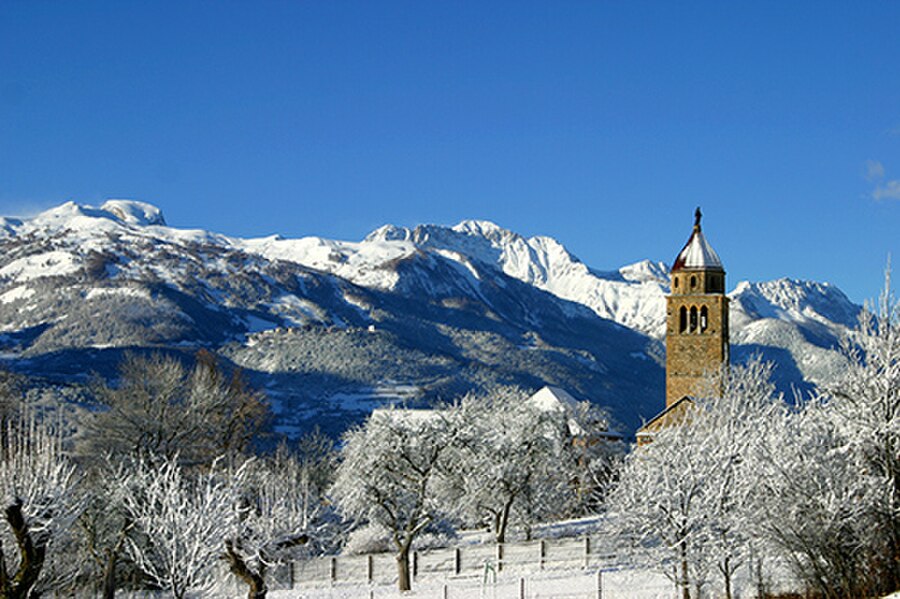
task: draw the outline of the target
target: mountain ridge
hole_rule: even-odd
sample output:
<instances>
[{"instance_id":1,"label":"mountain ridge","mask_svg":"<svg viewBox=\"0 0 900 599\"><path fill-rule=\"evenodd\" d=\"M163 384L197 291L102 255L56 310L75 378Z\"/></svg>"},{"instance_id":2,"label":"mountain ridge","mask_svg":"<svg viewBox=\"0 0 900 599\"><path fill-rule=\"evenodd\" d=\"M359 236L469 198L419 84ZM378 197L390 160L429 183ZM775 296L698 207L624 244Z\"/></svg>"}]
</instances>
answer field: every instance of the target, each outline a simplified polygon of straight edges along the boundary
<instances>
[{"instance_id":1,"label":"mountain ridge","mask_svg":"<svg viewBox=\"0 0 900 599\"><path fill-rule=\"evenodd\" d=\"M167 225L160 209L143 202L110 199L98 208L69 202L28 219L3 219L0 229L0 348L8 365L38 374L71 375L74 359L95 354L111 363L123 347L179 351L208 346L251 373L272 398L281 431L295 432L310 423L334 417L336 431L383 401L428 402L505 383L529 386L555 384L608 407L627 431L654 414L662 396L667 267L649 259L606 272L588 267L556 240L545 236L524 237L489 221L465 220L453 226L380 227L358 242L274 236L242 239L199 229L180 229ZM762 283L739 282L731 294L732 342L738 359L756 351L785 363L784 385L802 386L825 380L841 365L836 348L860 310L834 285L781 279ZM390 362L389 355L406 356L404 365Z\"/></svg>"}]
</instances>

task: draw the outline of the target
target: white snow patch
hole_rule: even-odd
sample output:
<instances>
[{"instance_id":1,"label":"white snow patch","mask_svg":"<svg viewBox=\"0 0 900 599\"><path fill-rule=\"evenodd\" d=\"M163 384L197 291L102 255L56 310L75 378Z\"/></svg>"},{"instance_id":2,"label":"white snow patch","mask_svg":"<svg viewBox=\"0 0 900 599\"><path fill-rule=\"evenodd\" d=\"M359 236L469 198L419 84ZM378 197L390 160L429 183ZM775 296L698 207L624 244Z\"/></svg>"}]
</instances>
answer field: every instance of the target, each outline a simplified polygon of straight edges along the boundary
<instances>
[{"instance_id":1,"label":"white snow patch","mask_svg":"<svg viewBox=\"0 0 900 599\"><path fill-rule=\"evenodd\" d=\"M84 297L86 301L112 296L117 296L130 297L149 300L151 298L150 294L146 289L135 287L105 287L103 288L93 288L87 291Z\"/></svg>"},{"instance_id":2,"label":"white snow patch","mask_svg":"<svg viewBox=\"0 0 900 599\"><path fill-rule=\"evenodd\" d=\"M18 282L25 282L43 277L67 275L76 272L80 267L78 259L73 254L63 251L50 251L42 254L34 255L19 259L12 262L0 269L0 277L8 277Z\"/></svg>"},{"instance_id":3,"label":"white snow patch","mask_svg":"<svg viewBox=\"0 0 900 599\"><path fill-rule=\"evenodd\" d=\"M311 321L316 322L326 322L328 319L328 314L320 307L316 304L306 299L298 297L292 294L285 294L280 296L270 303L265 304L270 310L291 325L297 326L301 326Z\"/></svg>"},{"instance_id":4,"label":"white snow patch","mask_svg":"<svg viewBox=\"0 0 900 599\"><path fill-rule=\"evenodd\" d=\"M35 290L26 286L18 286L0 295L0 303L7 304L17 301L27 299L35 295Z\"/></svg>"}]
</instances>

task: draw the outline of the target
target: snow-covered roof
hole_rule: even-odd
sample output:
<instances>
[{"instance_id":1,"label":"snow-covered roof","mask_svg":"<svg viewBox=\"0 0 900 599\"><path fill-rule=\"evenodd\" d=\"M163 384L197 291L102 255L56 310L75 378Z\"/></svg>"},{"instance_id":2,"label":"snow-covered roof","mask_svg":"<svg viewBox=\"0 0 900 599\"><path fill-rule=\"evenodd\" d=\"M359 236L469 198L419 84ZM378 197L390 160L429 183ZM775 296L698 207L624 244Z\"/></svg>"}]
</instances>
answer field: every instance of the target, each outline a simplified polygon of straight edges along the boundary
<instances>
[{"instance_id":1,"label":"snow-covered roof","mask_svg":"<svg viewBox=\"0 0 900 599\"><path fill-rule=\"evenodd\" d=\"M566 391L560 388L551 386L545 386L529 397L528 403L538 409L544 412L563 412L566 407L573 408L577 406L578 402L573 396Z\"/></svg>"},{"instance_id":2,"label":"snow-covered roof","mask_svg":"<svg viewBox=\"0 0 900 599\"><path fill-rule=\"evenodd\" d=\"M691 237L678 255L672 267L672 271L684 269L714 269L723 270L723 266L719 257L710 245L701 231L700 222L701 213L698 207L695 217L696 219Z\"/></svg>"}]
</instances>

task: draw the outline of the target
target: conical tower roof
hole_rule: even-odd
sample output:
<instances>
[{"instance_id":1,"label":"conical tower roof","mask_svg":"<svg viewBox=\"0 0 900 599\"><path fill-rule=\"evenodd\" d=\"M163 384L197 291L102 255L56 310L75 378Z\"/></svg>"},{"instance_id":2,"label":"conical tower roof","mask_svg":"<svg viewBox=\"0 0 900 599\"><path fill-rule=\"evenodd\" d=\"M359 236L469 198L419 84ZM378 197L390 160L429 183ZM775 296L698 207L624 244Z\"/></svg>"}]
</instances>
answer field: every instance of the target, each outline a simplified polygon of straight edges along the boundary
<instances>
[{"instance_id":1,"label":"conical tower roof","mask_svg":"<svg viewBox=\"0 0 900 599\"><path fill-rule=\"evenodd\" d=\"M698 207L695 213L695 222L691 236L688 241L675 260L672 267L672 272L684 269L709 270L717 270L724 271L721 261L717 254L706 239L701 230L700 222L702 214Z\"/></svg>"}]
</instances>

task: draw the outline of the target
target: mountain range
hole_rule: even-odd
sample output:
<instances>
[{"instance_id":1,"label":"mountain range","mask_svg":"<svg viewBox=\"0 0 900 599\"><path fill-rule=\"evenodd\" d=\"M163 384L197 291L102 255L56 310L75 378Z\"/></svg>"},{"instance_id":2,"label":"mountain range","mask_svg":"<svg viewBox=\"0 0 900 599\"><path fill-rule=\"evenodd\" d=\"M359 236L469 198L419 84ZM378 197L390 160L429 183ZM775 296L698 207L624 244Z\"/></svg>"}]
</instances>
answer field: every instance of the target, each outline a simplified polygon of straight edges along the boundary
<instances>
[{"instance_id":1,"label":"mountain range","mask_svg":"<svg viewBox=\"0 0 900 599\"><path fill-rule=\"evenodd\" d=\"M187 356L204 347L245 372L253 385L265 390L275 413L275 430L292 436L315 424L336 434L386 402L426 405L504 384L535 389L549 383L608 409L618 427L629 434L664 406L665 301L669 280L666 264L648 260L607 271L592 269L549 236L527 238L486 221L468 220L454 226L380 227L358 243L313 237L245 239L167 226L161 210L147 203L112 199L97 207L68 202L27 219L0 218L0 351L4 366L54 385L79 385L94 376L112 377L124 351L161 350ZM763 282L739 282L729 294L733 361L741 361L757 353L776 362L777 385L787 393L829 381L841 368L840 340L855 326L860 307L829 283L781 279Z\"/></svg>"}]
</instances>

